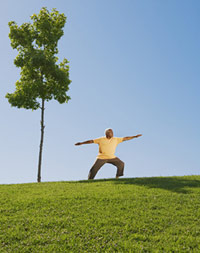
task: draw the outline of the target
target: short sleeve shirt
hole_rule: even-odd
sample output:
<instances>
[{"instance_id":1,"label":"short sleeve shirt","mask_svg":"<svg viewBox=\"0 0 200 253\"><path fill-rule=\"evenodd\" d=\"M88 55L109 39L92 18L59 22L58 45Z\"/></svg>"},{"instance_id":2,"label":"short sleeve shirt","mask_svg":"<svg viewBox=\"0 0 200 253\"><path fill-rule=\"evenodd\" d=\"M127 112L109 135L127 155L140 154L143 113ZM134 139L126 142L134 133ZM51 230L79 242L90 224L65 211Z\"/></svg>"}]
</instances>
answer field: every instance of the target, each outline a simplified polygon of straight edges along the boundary
<instances>
[{"instance_id":1,"label":"short sleeve shirt","mask_svg":"<svg viewBox=\"0 0 200 253\"><path fill-rule=\"evenodd\" d=\"M99 152L97 158L100 159L111 159L116 157L115 154L115 152L117 145L123 141L123 137L113 137L110 139L109 139L104 136L93 140L94 142L95 143L99 145Z\"/></svg>"}]
</instances>

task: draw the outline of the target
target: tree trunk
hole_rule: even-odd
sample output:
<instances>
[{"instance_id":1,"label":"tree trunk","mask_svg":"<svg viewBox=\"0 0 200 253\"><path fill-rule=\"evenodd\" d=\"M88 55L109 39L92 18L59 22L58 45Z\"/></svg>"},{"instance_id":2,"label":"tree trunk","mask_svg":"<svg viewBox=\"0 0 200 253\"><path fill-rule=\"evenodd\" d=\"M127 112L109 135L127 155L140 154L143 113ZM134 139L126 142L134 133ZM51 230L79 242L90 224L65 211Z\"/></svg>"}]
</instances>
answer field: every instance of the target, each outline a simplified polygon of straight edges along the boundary
<instances>
[{"instance_id":1,"label":"tree trunk","mask_svg":"<svg viewBox=\"0 0 200 253\"><path fill-rule=\"evenodd\" d=\"M37 181L40 182L41 182L41 171L42 155L43 144L44 132L44 126L45 128L44 123L44 99L42 99L41 115L41 137L40 144L39 157L38 168L38 172Z\"/></svg>"}]
</instances>

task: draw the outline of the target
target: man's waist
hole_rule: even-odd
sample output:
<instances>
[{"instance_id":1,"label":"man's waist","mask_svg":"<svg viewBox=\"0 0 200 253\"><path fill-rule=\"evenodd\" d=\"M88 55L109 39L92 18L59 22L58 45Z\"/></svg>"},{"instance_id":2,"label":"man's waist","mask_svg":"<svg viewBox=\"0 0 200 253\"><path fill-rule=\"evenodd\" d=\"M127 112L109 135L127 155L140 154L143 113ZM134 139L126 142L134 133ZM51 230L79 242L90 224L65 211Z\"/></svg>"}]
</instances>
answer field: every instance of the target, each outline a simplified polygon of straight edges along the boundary
<instances>
[{"instance_id":1,"label":"man's waist","mask_svg":"<svg viewBox=\"0 0 200 253\"><path fill-rule=\"evenodd\" d=\"M98 154L97 158L102 159L111 159L117 157L113 154L105 154L99 153L101 154Z\"/></svg>"}]
</instances>

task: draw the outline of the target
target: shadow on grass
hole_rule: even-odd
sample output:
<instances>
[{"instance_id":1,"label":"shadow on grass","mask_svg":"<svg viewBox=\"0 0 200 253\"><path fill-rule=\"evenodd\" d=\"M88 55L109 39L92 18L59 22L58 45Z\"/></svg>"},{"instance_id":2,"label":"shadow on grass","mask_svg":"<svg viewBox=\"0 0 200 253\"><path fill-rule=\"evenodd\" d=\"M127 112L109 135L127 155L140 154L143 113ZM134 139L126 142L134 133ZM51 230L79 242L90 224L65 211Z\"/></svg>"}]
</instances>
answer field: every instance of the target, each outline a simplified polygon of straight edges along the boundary
<instances>
[{"instance_id":1,"label":"shadow on grass","mask_svg":"<svg viewBox=\"0 0 200 253\"><path fill-rule=\"evenodd\" d=\"M158 188L167 190L178 193L182 193L186 194L191 192L191 190L187 188L200 188L200 177L196 176L186 176L180 177L182 176L178 176L176 177L156 177L136 178L130 178L110 179L89 180L77 181L80 183L86 183L107 182L112 182L115 184L124 184L144 186L148 188Z\"/></svg>"}]
</instances>

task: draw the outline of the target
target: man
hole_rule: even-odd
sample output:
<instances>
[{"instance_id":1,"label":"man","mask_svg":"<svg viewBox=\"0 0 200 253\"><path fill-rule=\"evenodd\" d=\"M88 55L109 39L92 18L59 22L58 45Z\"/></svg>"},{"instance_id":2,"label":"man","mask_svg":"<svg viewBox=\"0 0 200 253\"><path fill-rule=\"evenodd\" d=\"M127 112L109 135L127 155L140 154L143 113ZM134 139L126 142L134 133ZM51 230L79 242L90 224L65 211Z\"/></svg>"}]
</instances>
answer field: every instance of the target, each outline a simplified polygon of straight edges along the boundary
<instances>
[{"instance_id":1,"label":"man","mask_svg":"<svg viewBox=\"0 0 200 253\"><path fill-rule=\"evenodd\" d=\"M95 139L82 142L79 142L74 145L78 145L95 143L99 145L99 152L96 160L89 172L88 179L94 179L95 176L100 168L106 163L110 163L116 166L117 168L116 178L118 179L121 176L123 176L124 168L124 162L114 155L117 145L122 142L125 141L142 136L141 134L135 136L125 137L113 137L113 130L110 128L105 130L105 134L106 136Z\"/></svg>"}]
</instances>

